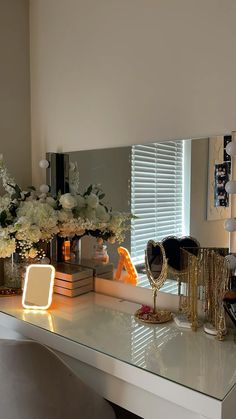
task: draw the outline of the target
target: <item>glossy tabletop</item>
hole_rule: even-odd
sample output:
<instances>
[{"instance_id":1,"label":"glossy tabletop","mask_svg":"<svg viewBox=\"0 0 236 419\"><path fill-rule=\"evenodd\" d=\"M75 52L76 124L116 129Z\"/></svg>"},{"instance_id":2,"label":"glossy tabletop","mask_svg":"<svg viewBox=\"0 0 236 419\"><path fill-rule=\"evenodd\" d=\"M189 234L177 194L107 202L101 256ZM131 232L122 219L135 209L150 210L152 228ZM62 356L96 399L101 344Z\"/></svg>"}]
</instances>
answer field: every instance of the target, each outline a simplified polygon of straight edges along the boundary
<instances>
[{"instance_id":1,"label":"glossy tabletop","mask_svg":"<svg viewBox=\"0 0 236 419\"><path fill-rule=\"evenodd\" d=\"M54 294L53 304L49 310L45 312L24 310L21 306L21 297L9 297L0 299L0 311L4 313L86 346L127 363L189 388L220 400L224 399L227 394L236 384L236 340L233 332L229 334L223 342L217 341L214 337L207 335L201 330L195 332L178 328L173 321L162 325L149 325L138 323L132 315L139 306L127 301L94 293L91 293L72 299Z\"/></svg>"}]
</instances>

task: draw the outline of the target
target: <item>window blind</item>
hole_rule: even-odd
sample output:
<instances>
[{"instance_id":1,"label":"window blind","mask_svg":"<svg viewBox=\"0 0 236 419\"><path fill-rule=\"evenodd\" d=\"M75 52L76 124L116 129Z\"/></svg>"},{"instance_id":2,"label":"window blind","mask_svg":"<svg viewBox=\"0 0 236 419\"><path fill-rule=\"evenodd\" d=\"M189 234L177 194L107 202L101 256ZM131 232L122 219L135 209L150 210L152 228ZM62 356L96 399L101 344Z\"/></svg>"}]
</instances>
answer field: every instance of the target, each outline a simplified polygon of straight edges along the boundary
<instances>
[{"instance_id":1,"label":"window blind","mask_svg":"<svg viewBox=\"0 0 236 419\"><path fill-rule=\"evenodd\" d=\"M149 144L150 145L138 145L132 146L131 165L131 211L139 218L132 220L131 239L131 253L134 263L140 263L144 261L144 250L148 240L152 239L158 241L162 240L165 236L172 235L180 236L183 232L183 184L184 180L183 171L183 160L184 156L183 145L183 141L180 140Z\"/></svg>"}]
</instances>

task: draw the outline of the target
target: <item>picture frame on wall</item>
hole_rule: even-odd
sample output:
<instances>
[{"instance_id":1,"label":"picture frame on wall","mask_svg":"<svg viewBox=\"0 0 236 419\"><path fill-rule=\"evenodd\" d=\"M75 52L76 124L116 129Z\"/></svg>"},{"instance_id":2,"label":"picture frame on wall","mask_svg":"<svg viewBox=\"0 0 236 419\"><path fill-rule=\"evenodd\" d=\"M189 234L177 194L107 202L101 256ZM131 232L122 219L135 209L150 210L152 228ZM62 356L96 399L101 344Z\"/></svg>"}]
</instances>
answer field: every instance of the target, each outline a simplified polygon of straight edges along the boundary
<instances>
[{"instance_id":1,"label":"picture frame on wall","mask_svg":"<svg viewBox=\"0 0 236 419\"><path fill-rule=\"evenodd\" d=\"M228 218L230 213L229 206L229 196L225 189L226 183L230 180L231 168L231 160L230 156L226 152L226 146L232 139L230 135L224 136L210 137L208 141L209 142L208 171L208 186L207 209L207 220L219 220Z\"/></svg>"}]
</instances>

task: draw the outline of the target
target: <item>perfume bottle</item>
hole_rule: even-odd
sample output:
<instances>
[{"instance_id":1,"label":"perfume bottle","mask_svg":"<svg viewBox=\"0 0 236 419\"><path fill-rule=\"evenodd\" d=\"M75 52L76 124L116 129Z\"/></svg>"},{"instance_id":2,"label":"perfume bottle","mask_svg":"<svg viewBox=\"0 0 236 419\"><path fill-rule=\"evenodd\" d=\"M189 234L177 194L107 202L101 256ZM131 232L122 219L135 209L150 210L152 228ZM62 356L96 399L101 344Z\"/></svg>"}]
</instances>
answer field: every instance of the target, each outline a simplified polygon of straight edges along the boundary
<instances>
[{"instance_id":1,"label":"perfume bottle","mask_svg":"<svg viewBox=\"0 0 236 419\"><path fill-rule=\"evenodd\" d=\"M105 264L109 262L109 256L107 252L107 246L103 244L99 243L96 243L93 248L93 252L92 259L96 261L96 262L103 263Z\"/></svg>"}]
</instances>

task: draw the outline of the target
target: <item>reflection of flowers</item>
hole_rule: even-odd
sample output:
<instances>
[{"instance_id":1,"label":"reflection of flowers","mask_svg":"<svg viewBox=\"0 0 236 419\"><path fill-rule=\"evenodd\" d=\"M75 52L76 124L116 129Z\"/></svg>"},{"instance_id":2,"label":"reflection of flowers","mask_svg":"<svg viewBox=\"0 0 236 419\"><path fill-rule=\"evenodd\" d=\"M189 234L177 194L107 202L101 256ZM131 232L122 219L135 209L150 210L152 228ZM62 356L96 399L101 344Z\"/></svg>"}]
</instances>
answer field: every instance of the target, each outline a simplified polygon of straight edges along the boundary
<instances>
[{"instance_id":1,"label":"reflection of flowers","mask_svg":"<svg viewBox=\"0 0 236 419\"><path fill-rule=\"evenodd\" d=\"M95 237L99 240L108 240L111 244L116 241L121 242L124 240L126 231L130 228L130 223L131 215L123 213L113 212L104 202L105 195L99 185L90 185L83 194L77 192L73 194L69 193L60 196L58 199L59 236L71 238L75 236L81 237L85 235L89 235Z\"/></svg>"},{"instance_id":2,"label":"reflection of flowers","mask_svg":"<svg viewBox=\"0 0 236 419\"><path fill-rule=\"evenodd\" d=\"M59 200L60 204L61 204L63 209L74 209L72 208L76 207L76 200L73 195L69 194L71 193L67 193L63 195L62 195Z\"/></svg>"}]
</instances>

